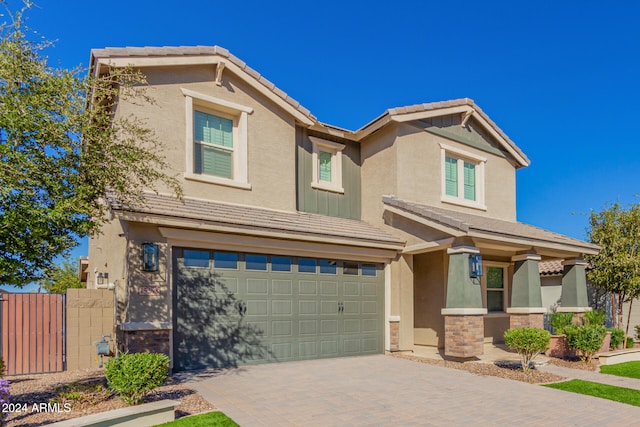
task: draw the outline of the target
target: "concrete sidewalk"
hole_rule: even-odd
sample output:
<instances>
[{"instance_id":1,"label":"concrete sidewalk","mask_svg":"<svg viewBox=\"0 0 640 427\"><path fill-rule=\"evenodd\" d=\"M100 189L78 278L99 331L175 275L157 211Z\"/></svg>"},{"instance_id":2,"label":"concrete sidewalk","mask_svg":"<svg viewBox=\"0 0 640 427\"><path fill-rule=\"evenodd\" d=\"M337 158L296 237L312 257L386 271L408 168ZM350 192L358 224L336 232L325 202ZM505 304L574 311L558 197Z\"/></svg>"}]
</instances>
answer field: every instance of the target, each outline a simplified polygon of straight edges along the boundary
<instances>
[{"instance_id":1,"label":"concrete sidewalk","mask_svg":"<svg viewBox=\"0 0 640 427\"><path fill-rule=\"evenodd\" d=\"M640 408L611 401L499 378L478 376L467 372L380 355L359 357L328 359L253 366L223 372L205 379L194 379L190 384L206 399L242 426L377 426L381 425L424 426L504 426L636 426L640 418Z\"/></svg>"}]
</instances>

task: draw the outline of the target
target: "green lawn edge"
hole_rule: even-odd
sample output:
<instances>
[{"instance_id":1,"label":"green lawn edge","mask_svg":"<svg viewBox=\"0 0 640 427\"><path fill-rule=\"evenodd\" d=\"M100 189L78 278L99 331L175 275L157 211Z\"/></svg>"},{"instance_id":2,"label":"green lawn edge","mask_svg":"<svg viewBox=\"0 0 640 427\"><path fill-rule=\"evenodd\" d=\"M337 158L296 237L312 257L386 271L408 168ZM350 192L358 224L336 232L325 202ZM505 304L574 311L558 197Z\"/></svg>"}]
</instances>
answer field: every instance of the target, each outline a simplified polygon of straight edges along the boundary
<instances>
[{"instance_id":1,"label":"green lawn edge","mask_svg":"<svg viewBox=\"0 0 640 427\"><path fill-rule=\"evenodd\" d=\"M640 379L640 361L631 361L618 364L610 365L604 365L600 367L600 372L606 374L613 375L630 378Z\"/></svg>"},{"instance_id":2,"label":"green lawn edge","mask_svg":"<svg viewBox=\"0 0 640 427\"><path fill-rule=\"evenodd\" d=\"M550 384L545 384L541 386L592 396L619 402L635 406L640 406L640 390L631 389L576 379L568 381Z\"/></svg>"},{"instance_id":3,"label":"green lawn edge","mask_svg":"<svg viewBox=\"0 0 640 427\"><path fill-rule=\"evenodd\" d=\"M223 413L219 411L213 411L215 412L210 412L186 417L166 423L161 424L156 427L207 427L211 426L232 427L239 427L239 425Z\"/></svg>"}]
</instances>

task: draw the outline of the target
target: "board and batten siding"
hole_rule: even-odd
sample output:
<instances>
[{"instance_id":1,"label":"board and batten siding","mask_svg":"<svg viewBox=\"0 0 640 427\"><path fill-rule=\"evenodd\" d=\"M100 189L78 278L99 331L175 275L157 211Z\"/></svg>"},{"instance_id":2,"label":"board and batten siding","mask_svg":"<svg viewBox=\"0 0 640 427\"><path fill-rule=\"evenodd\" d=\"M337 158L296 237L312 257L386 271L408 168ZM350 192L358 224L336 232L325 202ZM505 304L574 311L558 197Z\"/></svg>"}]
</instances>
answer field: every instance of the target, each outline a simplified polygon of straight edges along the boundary
<instances>
[{"instance_id":1,"label":"board and batten siding","mask_svg":"<svg viewBox=\"0 0 640 427\"><path fill-rule=\"evenodd\" d=\"M299 211L352 219L361 219L361 188L360 165L360 148L357 143L313 132L298 127L296 132L297 160L297 202ZM344 190L344 194L311 188L312 176L312 155L313 147L308 135L343 144L345 148L342 152L342 183Z\"/></svg>"}]
</instances>

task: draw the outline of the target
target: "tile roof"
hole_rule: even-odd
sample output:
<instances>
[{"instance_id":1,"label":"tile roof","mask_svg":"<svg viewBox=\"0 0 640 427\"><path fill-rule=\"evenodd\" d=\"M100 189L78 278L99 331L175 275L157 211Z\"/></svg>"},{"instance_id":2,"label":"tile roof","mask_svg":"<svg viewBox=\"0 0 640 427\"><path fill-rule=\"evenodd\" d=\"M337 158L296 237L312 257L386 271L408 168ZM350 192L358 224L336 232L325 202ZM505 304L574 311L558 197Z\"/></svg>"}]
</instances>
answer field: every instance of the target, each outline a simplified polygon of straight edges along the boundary
<instances>
[{"instance_id":1,"label":"tile roof","mask_svg":"<svg viewBox=\"0 0 640 427\"><path fill-rule=\"evenodd\" d=\"M540 261L538 264L540 274L546 276L556 275L560 275L564 272L564 267L562 264L562 260L551 260L549 261Z\"/></svg>"},{"instance_id":2,"label":"tile roof","mask_svg":"<svg viewBox=\"0 0 640 427\"><path fill-rule=\"evenodd\" d=\"M90 52L93 58L141 57L209 56L214 55L224 57L241 69L285 101L301 113L312 121L317 122L316 117L311 114L310 110L304 107L297 101L278 88L271 82L255 70L250 67L243 61L224 48L219 46L181 46L175 47L166 46L162 47L135 47L94 49Z\"/></svg>"},{"instance_id":3,"label":"tile roof","mask_svg":"<svg viewBox=\"0 0 640 427\"><path fill-rule=\"evenodd\" d=\"M439 208L405 201L399 199L393 196L383 196L384 204L398 208L421 217L463 232L469 235L490 235L498 240L502 237L507 238L519 238L527 240L538 246L542 246L546 243L565 245L573 250L578 250L583 253L593 253L599 250L599 246L520 222L513 222Z\"/></svg>"},{"instance_id":4,"label":"tile roof","mask_svg":"<svg viewBox=\"0 0 640 427\"><path fill-rule=\"evenodd\" d=\"M189 198L185 197L182 201L172 196L145 193L145 205L126 209L116 201L111 200L111 206L115 210L158 215L196 220L218 225L228 226L234 229L246 229L248 233L252 231L259 230L284 233L295 239L295 235L316 236L320 242L323 238L334 237L348 240L352 240L354 245L363 242L395 246L399 249L403 248L405 242L360 220L348 219L315 214L274 210L243 205L239 205Z\"/></svg>"},{"instance_id":5,"label":"tile roof","mask_svg":"<svg viewBox=\"0 0 640 427\"><path fill-rule=\"evenodd\" d=\"M341 131L354 137L364 129L386 116L391 116L409 113L435 110L467 105L473 108L507 143L517 153L528 163L529 160L516 144L477 106L473 100L466 98L407 106L388 109L381 115L356 131L352 131L335 126L319 122L310 111L255 70L250 67L243 61L221 46L174 46L154 47L148 46L146 47L131 47L117 48L109 47L101 49L95 49L91 50L92 62L94 58L99 59L135 57L165 57L208 56L216 55L227 59L260 83L276 95L281 98L310 120L324 127Z\"/></svg>"},{"instance_id":6,"label":"tile roof","mask_svg":"<svg viewBox=\"0 0 640 427\"><path fill-rule=\"evenodd\" d=\"M365 125L356 132L360 132L377 121L383 118L387 115L391 116L412 113L437 110L453 107L466 106L472 107L476 113L480 115L511 147L515 151L526 161L530 161L524 153L498 126L472 99L466 98L445 101L426 103L387 109L382 115Z\"/></svg>"}]
</instances>

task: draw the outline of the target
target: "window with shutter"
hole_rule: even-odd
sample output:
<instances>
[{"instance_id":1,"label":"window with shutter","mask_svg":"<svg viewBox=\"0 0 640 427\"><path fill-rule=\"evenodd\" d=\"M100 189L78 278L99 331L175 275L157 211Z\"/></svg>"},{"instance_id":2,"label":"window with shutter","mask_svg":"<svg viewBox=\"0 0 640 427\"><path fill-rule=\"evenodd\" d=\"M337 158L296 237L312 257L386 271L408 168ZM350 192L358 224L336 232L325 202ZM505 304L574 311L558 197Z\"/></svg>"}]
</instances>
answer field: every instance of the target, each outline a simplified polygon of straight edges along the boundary
<instances>
[{"instance_id":1,"label":"window with shutter","mask_svg":"<svg viewBox=\"0 0 640 427\"><path fill-rule=\"evenodd\" d=\"M441 199L443 202L486 210L484 203L484 171L486 159L475 154L458 148L440 143L442 159L442 194Z\"/></svg>"}]
</instances>

